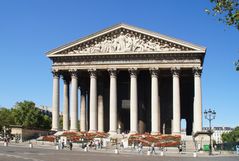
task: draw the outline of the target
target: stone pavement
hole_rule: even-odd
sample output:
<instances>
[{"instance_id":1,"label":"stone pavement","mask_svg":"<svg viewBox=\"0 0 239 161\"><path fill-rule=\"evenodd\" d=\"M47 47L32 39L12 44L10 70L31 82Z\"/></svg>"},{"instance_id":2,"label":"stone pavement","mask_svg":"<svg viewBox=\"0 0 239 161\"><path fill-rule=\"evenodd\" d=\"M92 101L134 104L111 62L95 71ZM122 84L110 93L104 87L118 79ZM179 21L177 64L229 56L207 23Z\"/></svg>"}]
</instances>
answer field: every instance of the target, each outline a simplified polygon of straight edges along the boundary
<instances>
[{"instance_id":1,"label":"stone pavement","mask_svg":"<svg viewBox=\"0 0 239 161\"><path fill-rule=\"evenodd\" d=\"M29 148L29 144L27 143L11 144L10 143L8 147L4 147L0 142L0 161L4 160L15 160L19 161L23 160L42 161L52 161L85 160L91 161L96 160L100 160L104 161L111 160L117 161L118 160L135 160L139 161L144 160L159 160L159 159L164 161L177 159L177 161L184 160L201 160L205 160L225 161L223 160L230 161L239 161L239 156L233 154L227 153L219 154L215 154L209 157L207 153L199 153L195 159L192 152L184 153L182 154L175 152L166 151L162 157L160 151L156 151L156 154L148 156L146 147L141 155L135 150L127 149L123 150L119 150L119 154L115 154L113 149L104 149L98 150L90 149L86 153L82 148L74 146L72 151L68 150L70 149L57 150L53 144L35 144L32 149Z\"/></svg>"}]
</instances>

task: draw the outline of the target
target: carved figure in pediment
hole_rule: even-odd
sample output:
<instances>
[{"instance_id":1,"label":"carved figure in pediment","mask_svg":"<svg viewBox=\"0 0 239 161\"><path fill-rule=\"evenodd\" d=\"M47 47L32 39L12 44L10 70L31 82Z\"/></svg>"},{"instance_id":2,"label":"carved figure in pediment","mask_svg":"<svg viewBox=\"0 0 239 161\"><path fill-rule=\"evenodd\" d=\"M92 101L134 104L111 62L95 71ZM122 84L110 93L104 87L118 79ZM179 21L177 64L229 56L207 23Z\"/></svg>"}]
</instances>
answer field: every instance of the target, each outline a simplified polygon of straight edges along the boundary
<instances>
[{"instance_id":1,"label":"carved figure in pediment","mask_svg":"<svg viewBox=\"0 0 239 161\"><path fill-rule=\"evenodd\" d=\"M138 37L140 38L137 38L135 46L135 51L142 52L140 51L144 51L145 47L145 39L144 37L142 41L141 36Z\"/></svg>"},{"instance_id":2,"label":"carved figure in pediment","mask_svg":"<svg viewBox=\"0 0 239 161\"><path fill-rule=\"evenodd\" d=\"M106 51L106 41L108 40L104 39L102 39L104 40L99 43L101 47L101 50L99 51L104 52Z\"/></svg>"},{"instance_id":3,"label":"carved figure in pediment","mask_svg":"<svg viewBox=\"0 0 239 161\"><path fill-rule=\"evenodd\" d=\"M169 51L170 47L167 43L163 44L162 43L160 50L165 51Z\"/></svg>"},{"instance_id":4,"label":"carved figure in pediment","mask_svg":"<svg viewBox=\"0 0 239 161\"><path fill-rule=\"evenodd\" d=\"M73 50L73 54L79 54L79 51L77 50Z\"/></svg>"},{"instance_id":5,"label":"carved figure in pediment","mask_svg":"<svg viewBox=\"0 0 239 161\"><path fill-rule=\"evenodd\" d=\"M111 43L110 52L112 52L117 51L117 45L118 43L117 42L116 35L114 35L112 41L111 39Z\"/></svg>"},{"instance_id":6,"label":"carved figure in pediment","mask_svg":"<svg viewBox=\"0 0 239 161\"><path fill-rule=\"evenodd\" d=\"M91 53L91 49L87 43L86 46L83 51L89 53Z\"/></svg>"},{"instance_id":7,"label":"carved figure in pediment","mask_svg":"<svg viewBox=\"0 0 239 161\"><path fill-rule=\"evenodd\" d=\"M158 42L155 42L155 51L160 51L161 50L161 46L160 42L156 41Z\"/></svg>"},{"instance_id":8,"label":"carved figure in pediment","mask_svg":"<svg viewBox=\"0 0 239 161\"><path fill-rule=\"evenodd\" d=\"M98 44L96 40L95 43L95 44L92 52L95 53L96 53L101 51L101 47L99 43Z\"/></svg>"},{"instance_id":9,"label":"carved figure in pediment","mask_svg":"<svg viewBox=\"0 0 239 161\"><path fill-rule=\"evenodd\" d=\"M125 51L132 51L132 48L134 44L133 41L133 36L128 33L125 35L126 39L126 44Z\"/></svg>"},{"instance_id":10,"label":"carved figure in pediment","mask_svg":"<svg viewBox=\"0 0 239 161\"><path fill-rule=\"evenodd\" d=\"M112 42L111 37L108 37L106 43L106 51L104 52L110 52L111 48L112 49L111 45L112 47Z\"/></svg>"},{"instance_id":11,"label":"carved figure in pediment","mask_svg":"<svg viewBox=\"0 0 239 161\"><path fill-rule=\"evenodd\" d=\"M68 52L68 54L75 54L73 53L75 52L72 51Z\"/></svg>"},{"instance_id":12,"label":"carved figure in pediment","mask_svg":"<svg viewBox=\"0 0 239 161\"><path fill-rule=\"evenodd\" d=\"M135 51L136 47L137 40L139 40L135 37L137 36L132 35L131 39L131 43L132 43L130 51Z\"/></svg>"},{"instance_id":13,"label":"carved figure in pediment","mask_svg":"<svg viewBox=\"0 0 239 161\"><path fill-rule=\"evenodd\" d=\"M146 45L146 51L154 51L155 49L155 45L156 45L151 38L150 40L146 42L145 47Z\"/></svg>"},{"instance_id":14,"label":"carved figure in pediment","mask_svg":"<svg viewBox=\"0 0 239 161\"><path fill-rule=\"evenodd\" d=\"M117 47L117 51L121 51L121 52L125 51L126 43L125 37L123 33L122 31L117 39L118 43Z\"/></svg>"}]
</instances>

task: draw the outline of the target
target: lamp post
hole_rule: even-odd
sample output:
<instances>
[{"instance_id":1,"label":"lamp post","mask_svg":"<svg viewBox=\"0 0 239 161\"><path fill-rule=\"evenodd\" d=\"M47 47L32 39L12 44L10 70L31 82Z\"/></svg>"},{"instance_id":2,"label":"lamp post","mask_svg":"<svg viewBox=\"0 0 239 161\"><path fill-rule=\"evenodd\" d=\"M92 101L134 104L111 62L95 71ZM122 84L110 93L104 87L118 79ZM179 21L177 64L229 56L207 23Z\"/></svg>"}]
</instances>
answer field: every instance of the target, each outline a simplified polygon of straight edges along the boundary
<instances>
[{"instance_id":1,"label":"lamp post","mask_svg":"<svg viewBox=\"0 0 239 161\"><path fill-rule=\"evenodd\" d=\"M209 148L209 155L212 155L212 151L211 140L212 131L211 126L211 121L215 119L216 115L216 113L214 109L213 112L210 108L208 111L206 109L204 113L205 119L207 119L209 122L209 135L210 139Z\"/></svg>"}]
</instances>

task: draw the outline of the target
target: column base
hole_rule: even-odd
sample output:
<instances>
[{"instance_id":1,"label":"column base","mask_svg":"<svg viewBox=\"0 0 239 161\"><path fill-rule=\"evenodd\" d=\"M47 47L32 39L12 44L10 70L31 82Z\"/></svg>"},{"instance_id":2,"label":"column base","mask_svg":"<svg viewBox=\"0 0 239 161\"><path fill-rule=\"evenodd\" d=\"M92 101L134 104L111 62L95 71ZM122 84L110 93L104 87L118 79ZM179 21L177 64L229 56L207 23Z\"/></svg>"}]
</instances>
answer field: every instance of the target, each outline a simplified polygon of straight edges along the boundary
<instances>
[{"instance_id":1,"label":"column base","mask_svg":"<svg viewBox=\"0 0 239 161\"><path fill-rule=\"evenodd\" d=\"M151 135L157 135L161 134L159 131L157 132L151 132Z\"/></svg>"},{"instance_id":2,"label":"column base","mask_svg":"<svg viewBox=\"0 0 239 161\"><path fill-rule=\"evenodd\" d=\"M104 133L104 131L102 130L97 131L100 133Z\"/></svg>"},{"instance_id":3,"label":"column base","mask_svg":"<svg viewBox=\"0 0 239 161\"><path fill-rule=\"evenodd\" d=\"M78 132L78 129L70 129L71 132Z\"/></svg>"},{"instance_id":4,"label":"column base","mask_svg":"<svg viewBox=\"0 0 239 161\"><path fill-rule=\"evenodd\" d=\"M96 133L98 131L96 130L90 130L87 132L92 133Z\"/></svg>"},{"instance_id":5,"label":"column base","mask_svg":"<svg viewBox=\"0 0 239 161\"><path fill-rule=\"evenodd\" d=\"M107 133L111 135L112 134L117 134L117 132L115 131L110 131Z\"/></svg>"},{"instance_id":6,"label":"column base","mask_svg":"<svg viewBox=\"0 0 239 161\"><path fill-rule=\"evenodd\" d=\"M59 131L59 129L57 128L52 128L51 131Z\"/></svg>"},{"instance_id":7,"label":"column base","mask_svg":"<svg viewBox=\"0 0 239 161\"><path fill-rule=\"evenodd\" d=\"M129 132L130 136L132 134L137 134L139 132L135 131L131 131Z\"/></svg>"},{"instance_id":8,"label":"column base","mask_svg":"<svg viewBox=\"0 0 239 161\"><path fill-rule=\"evenodd\" d=\"M69 131L69 129L63 129L63 131Z\"/></svg>"}]
</instances>

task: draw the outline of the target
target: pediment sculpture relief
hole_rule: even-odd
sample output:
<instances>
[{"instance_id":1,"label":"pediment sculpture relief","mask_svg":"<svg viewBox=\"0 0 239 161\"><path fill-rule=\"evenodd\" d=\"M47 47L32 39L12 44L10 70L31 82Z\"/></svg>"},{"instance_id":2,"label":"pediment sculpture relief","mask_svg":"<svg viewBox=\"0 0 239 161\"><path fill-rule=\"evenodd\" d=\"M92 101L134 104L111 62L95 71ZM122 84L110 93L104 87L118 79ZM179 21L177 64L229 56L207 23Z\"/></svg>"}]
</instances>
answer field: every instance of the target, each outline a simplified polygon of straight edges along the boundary
<instances>
[{"instance_id":1,"label":"pediment sculpture relief","mask_svg":"<svg viewBox=\"0 0 239 161\"><path fill-rule=\"evenodd\" d=\"M100 41L98 40L91 40L90 43L81 44L78 48L67 53L70 54L91 53L105 53L124 52L140 52L161 51L177 51L188 50L188 49L181 46L169 42L163 41L161 41L157 39L148 37L141 34L129 33L125 33L121 31L118 35L116 34L109 36L105 36L100 39Z\"/></svg>"}]
</instances>

